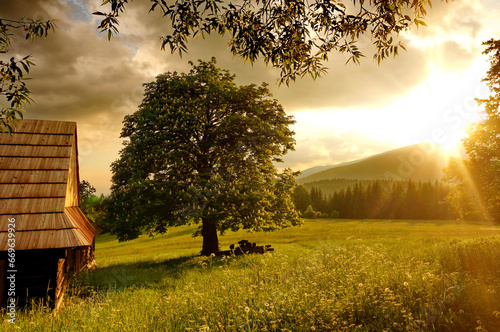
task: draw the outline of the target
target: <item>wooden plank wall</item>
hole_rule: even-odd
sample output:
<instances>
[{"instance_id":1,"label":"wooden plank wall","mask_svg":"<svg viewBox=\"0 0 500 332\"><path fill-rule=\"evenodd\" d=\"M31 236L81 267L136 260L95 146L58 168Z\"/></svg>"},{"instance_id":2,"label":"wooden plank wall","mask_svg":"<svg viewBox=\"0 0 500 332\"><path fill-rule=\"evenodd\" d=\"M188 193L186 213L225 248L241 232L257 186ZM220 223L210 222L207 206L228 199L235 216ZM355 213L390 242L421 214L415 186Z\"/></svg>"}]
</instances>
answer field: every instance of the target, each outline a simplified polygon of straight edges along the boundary
<instances>
[{"instance_id":1,"label":"wooden plank wall","mask_svg":"<svg viewBox=\"0 0 500 332\"><path fill-rule=\"evenodd\" d=\"M71 146L49 146L15 145L5 145L0 143L0 156L5 157L25 158L28 157L42 158L65 157L69 157L71 150Z\"/></svg>"},{"instance_id":2,"label":"wooden plank wall","mask_svg":"<svg viewBox=\"0 0 500 332\"><path fill-rule=\"evenodd\" d=\"M31 184L0 184L0 198L8 198L12 199L21 198L35 198L40 197L43 192L43 197L65 197L66 191L66 185L60 183L38 184L40 183Z\"/></svg>"},{"instance_id":3,"label":"wooden plank wall","mask_svg":"<svg viewBox=\"0 0 500 332\"><path fill-rule=\"evenodd\" d=\"M55 310L59 307L63 300L65 290L68 283L69 275L69 269L67 263L67 258L62 258L58 260L57 271L57 279L55 293Z\"/></svg>"},{"instance_id":4,"label":"wooden plank wall","mask_svg":"<svg viewBox=\"0 0 500 332\"><path fill-rule=\"evenodd\" d=\"M11 135L7 133L0 133L0 239L4 239L7 231L9 218L15 217L19 249L24 245L26 249L32 249L39 245L43 248L59 247L73 243L79 245L83 244L78 235L72 232L78 227L64 213L72 153L76 149L75 145L76 123L70 122L35 120L22 120ZM4 248L4 244L0 242L0 247Z\"/></svg>"},{"instance_id":5,"label":"wooden plank wall","mask_svg":"<svg viewBox=\"0 0 500 332\"><path fill-rule=\"evenodd\" d=\"M35 171L31 170L0 170L0 183L3 184L17 183L21 184L34 183L48 184L53 183L61 183L66 184L68 171L66 170L57 170L53 171L49 170L39 170Z\"/></svg>"},{"instance_id":6,"label":"wooden plank wall","mask_svg":"<svg viewBox=\"0 0 500 332\"><path fill-rule=\"evenodd\" d=\"M78 161L76 141L76 133L73 137L73 142L71 150L70 165L68 175L66 198L65 206L68 207L80 206L79 195L79 176Z\"/></svg>"},{"instance_id":7,"label":"wooden plank wall","mask_svg":"<svg viewBox=\"0 0 500 332\"><path fill-rule=\"evenodd\" d=\"M34 134L32 133L41 134L73 134L75 130L76 126L75 122L52 121L44 120L23 120L16 126L15 133L21 133Z\"/></svg>"},{"instance_id":8,"label":"wooden plank wall","mask_svg":"<svg viewBox=\"0 0 500 332\"><path fill-rule=\"evenodd\" d=\"M4 144L19 145L48 146L68 146L72 144L72 133L61 133L44 134L36 133L21 133L17 130L14 135L7 135L2 137L0 143Z\"/></svg>"},{"instance_id":9,"label":"wooden plank wall","mask_svg":"<svg viewBox=\"0 0 500 332\"><path fill-rule=\"evenodd\" d=\"M23 231L36 230L51 230L70 229L75 228L74 222L73 222L63 213L47 213L45 214L24 214L15 216L16 231L19 232ZM8 232L8 219L12 216L6 215L0 215L0 232ZM1 248L1 242L0 245Z\"/></svg>"},{"instance_id":10,"label":"wooden plank wall","mask_svg":"<svg viewBox=\"0 0 500 332\"><path fill-rule=\"evenodd\" d=\"M41 213L62 213L64 210L70 164L75 142L76 123L68 122L33 120L25 120L20 122L12 135L5 133L0 134L0 215L11 215Z\"/></svg>"},{"instance_id":11,"label":"wooden plank wall","mask_svg":"<svg viewBox=\"0 0 500 332\"><path fill-rule=\"evenodd\" d=\"M45 197L43 198L31 198L9 199L0 199L0 214L7 215L13 215L21 213L26 214L59 212L64 209L65 197Z\"/></svg>"},{"instance_id":12,"label":"wooden plank wall","mask_svg":"<svg viewBox=\"0 0 500 332\"><path fill-rule=\"evenodd\" d=\"M16 158L14 157L8 158L0 158L0 169L7 170L37 170L39 171L44 170L46 171L63 170L67 171L69 168L69 160L67 157L55 158L56 157L48 158L32 158L28 157L22 158Z\"/></svg>"},{"instance_id":13,"label":"wooden plank wall","mask_svg":"<svg viewBox=\"0 0 500 332\"><path fill-rule=\"evenodd\" d=\"M78 207L66 207L65 212L66 216L76 225L79 230L79 236L84 243L88 243L88 245L91 245L94 239L95 233L96 235L96 230L83 213Z\"/></svg>"}]
</instances>

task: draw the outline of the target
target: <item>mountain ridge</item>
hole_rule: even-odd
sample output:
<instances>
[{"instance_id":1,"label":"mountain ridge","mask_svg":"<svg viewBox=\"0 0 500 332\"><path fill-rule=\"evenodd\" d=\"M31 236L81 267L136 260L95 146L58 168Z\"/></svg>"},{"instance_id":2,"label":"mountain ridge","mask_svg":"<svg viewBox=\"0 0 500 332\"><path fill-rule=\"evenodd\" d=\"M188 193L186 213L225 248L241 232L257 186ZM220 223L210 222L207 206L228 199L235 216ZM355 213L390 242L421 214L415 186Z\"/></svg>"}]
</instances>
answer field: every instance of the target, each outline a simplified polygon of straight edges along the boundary
<instances>
[{"instance_id":1,"label":"mountain ridge","mask_svg":"<svg viewBox=\"0 0 500 332\"><path fill-rule=\"evenodd\" d=\"M383 179L429 181L439 180L444 174L442 171L446 165L449 157L445 154L443 149L439 145L429 142L424 142L384 152L372 156L332 166L324 170L325 166L318 166L307 169L303 172L305 175L297 178L297 182L300 184L316 181L335 179L348 179L371 180ZM317 172L314 172L315 169L321 169Z\"/></svg>"}]
</instances>

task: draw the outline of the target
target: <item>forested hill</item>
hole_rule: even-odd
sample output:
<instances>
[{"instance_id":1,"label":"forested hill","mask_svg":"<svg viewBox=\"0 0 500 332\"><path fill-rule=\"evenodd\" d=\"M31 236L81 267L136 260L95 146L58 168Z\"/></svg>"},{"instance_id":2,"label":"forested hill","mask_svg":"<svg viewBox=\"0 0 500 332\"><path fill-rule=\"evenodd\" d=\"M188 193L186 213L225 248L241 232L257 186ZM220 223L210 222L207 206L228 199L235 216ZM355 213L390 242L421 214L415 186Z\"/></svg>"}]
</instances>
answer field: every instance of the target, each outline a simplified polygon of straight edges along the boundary
<instances>
[{"instance_id":1,"label":"forested hill","mask_svg":"<svg viewBox=\"0 0 500 332\"><path fill-rule=\"evenodd\" d=\"M319 172L303 177L299 177L296 181L300 184L304 184L317 181L336 179L345 179L368 180L384 179L401 180L434 181L440 179L443 174L442 169L446 166L447 158L442 148L435 144L429 143L420 143L417 144L386 152L345 164L341 164ZM310 174L309 170L305 170L304 173Z\"/></svg>"}]
</instances>

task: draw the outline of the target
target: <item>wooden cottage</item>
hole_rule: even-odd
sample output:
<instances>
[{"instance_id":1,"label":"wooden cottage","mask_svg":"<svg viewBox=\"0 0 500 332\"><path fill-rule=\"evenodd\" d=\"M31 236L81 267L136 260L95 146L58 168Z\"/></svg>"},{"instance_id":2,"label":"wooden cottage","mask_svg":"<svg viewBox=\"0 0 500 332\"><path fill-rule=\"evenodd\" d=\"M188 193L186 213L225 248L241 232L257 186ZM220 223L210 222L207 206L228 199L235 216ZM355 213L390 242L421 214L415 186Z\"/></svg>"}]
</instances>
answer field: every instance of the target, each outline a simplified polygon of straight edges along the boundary
<instances>
[{"instance_id":1,"label":"wooden cottage","mask_svg":"<svg viewBox=\"0 0 500 332\"><path fill-rule=\"evenodd\" d=\"M57 308L61 301L69 276L73 273L78 273L95 265L94 252L94 237L99 231L84 215L79 207L79 177L76 122L68 122L37 120L23 120L17 126L13 134L0 133L0 302L3 307L11 297L12 285L8 277L14 274L15 295L18 305L25 305L30 298L41 298L50 305ZM15 254L9 255L9 248L14 243ZM14 264L9 260L10 256L14 257Z\"/></svg>"}]
</instances>

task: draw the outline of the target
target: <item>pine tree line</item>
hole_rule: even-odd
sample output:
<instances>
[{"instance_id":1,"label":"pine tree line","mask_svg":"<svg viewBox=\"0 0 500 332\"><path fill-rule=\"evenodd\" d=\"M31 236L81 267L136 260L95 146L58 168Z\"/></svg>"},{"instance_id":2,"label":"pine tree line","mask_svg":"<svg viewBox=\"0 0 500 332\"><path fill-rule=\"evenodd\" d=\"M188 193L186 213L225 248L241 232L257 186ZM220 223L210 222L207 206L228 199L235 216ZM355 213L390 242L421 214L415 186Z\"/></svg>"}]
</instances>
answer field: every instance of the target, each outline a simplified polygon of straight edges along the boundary
<instances>
[{"instance_id":1,"label":"pine tree line","mask_svg":"<svg viewBox=\"0 0 500 332\"><path fill-rule=\"evenodd\" d=\"M450 187L437 181L436 182L381 180L360 181L344 189L336 190L333 194L325 195L322 190L313 186L309 192L304 186L299 186L295 189L294 202L297 209L306 217L317 216L348 219L352 218L361 219L423 219L427 220L448 219L454 218L452 208L444 200L450 191Z\"/></svg>"}]
</instances>

